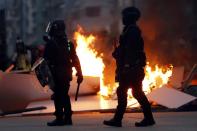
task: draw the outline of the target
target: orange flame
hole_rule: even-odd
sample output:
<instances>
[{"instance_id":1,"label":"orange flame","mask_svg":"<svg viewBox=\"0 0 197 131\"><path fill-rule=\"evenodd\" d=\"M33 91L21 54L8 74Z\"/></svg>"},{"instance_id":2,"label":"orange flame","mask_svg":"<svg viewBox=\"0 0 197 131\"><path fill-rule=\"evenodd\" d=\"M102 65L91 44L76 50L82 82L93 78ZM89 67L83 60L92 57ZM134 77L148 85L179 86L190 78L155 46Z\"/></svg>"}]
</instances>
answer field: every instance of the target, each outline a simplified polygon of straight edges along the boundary
<instances>
[{"instance_id":1,"label":"orange flame","mask_svg":"<svg viewBox=\"0 0 197 131\"><path fill-rule=\"evenodd\" d=\"M168 84L169 80L169 79L172 75L172 70L173 66L171 65L168 67L160 67L157 65L155 65L155 69L153 70L149 65L149 63L147 63L147 65L145 69L145 77L143 81L143 91L148 92L146 93L150 93L154 88L159 88L163 86L164 85Z\"/></svg>"},{"instance_id":2,"label":"orange flame","mask_svg":"<svg viewBox=\"0 0 197 131\"><path fill-rule=\"evenodd\" d=\"M79 27L79 31L74 33L74 39L76 40L77 46L76 51L80 60L81 65L83 73L86 76L94 76L101 77L103 72L104 66L102 58L97 56L99 54L96 51L90 48L91 46L91 44L93 44L95 40L95 37L92 35L90 35L86 36L82 34L83 32L84 31L80 28Z\"/></svg>"},{"instance_id":3,"label":"orange flame","mask_svg":"<svg viewBox=\"0 0 197 131\"><path fill-rule=\"evenodd\" d=\"M83 34L83 29L80 27L79 27L77 32L74 33L74 40L76 41L77 45L76 51L78 56L79 57L82 69L83 75L87 76L91 76L100 77L100 91L102 92L104 92L100 94L106 95L108 95L103 93L107 91L107 88L102 88L104 84L103 85L103 80L104 76L103 75L103 71L105 66L101 57L98 56L98 52L91 48L90 49L92 43L94 43L96 38L92 34L88 35L87 36Z\"/></svg>"},{"instance_id":4,"label":"orange flame","mask_svg":"<svg viewBox=\"0 0 197 131\"><path fill-rule=\"evenodd\" d=\"M79 57L81 64L83 75L88 76L93 76L100 77L100 90L99 94L103 96L111 96L115 94L115 91L118 86L118 84L116 83L108 85L104 85L104 77L103 73L105 66L103 62L102 56L98 56L98 52L90 47L95 43L96 37L91 34L89 35L84 35L84 32L82 28L80 26L77 31L74 34L74 40L76 41L77 45L76 51ZM155 66L155 70L153 70L148 63L145 69L145 77L143 81L143 90L146 94L151 92L153 90L152 89L161 87L163 85L167 84L169 80L169 78L172 74L172 67L170 68L165 69L165 71L163 71L164 69L162 66L160 69L158 65ZM132 97L131 92L131 90L128 90L129 97Z\"/></svg>"}]
</instances>

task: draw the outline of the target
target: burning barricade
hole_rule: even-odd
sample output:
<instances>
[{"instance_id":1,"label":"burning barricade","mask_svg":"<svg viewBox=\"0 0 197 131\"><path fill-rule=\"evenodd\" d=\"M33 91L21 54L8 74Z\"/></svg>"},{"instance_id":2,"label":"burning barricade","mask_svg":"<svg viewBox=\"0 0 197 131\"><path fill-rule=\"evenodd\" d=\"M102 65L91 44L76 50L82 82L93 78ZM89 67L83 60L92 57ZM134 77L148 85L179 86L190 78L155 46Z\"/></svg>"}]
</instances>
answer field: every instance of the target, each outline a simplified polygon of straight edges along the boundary
<instances>
[{"instance_id":1,"label":"burning barricade","mask_svg":"<svg viewBox=\"0 0 197 131\"><path fill-rule=\"evenodd\" d=\"M148 62L145 68L145 77L143 81L143 90L147 95L149 99L157 103L165 106L171 108L176 108L189 102L195 99L195 97L190 96L179 91L178 90L170 89L169 83L173 72L173 65L163 66L154 65L152 68ZM76 42L77 46L77 53L79 57L81 63L82 69L84 75L101 77L100 78L100 90L98 94L106 99L114 99L116 93L115 93L118 86L118 83L111 83L105 84L104 80L107 79L107 75L111 75L110 74L104 75L104 71L105 65L102 58L102 54L99 56L97 51L93 48L91 48L93 43L97 40L95 36L91 34L89 35L85 35L82 28L80 26L77 32L75 32L74 38ZM132 100L131 88L128 91L128 100ZM164 97L166 97L166 96L173 101L172 103ZM177 101L180 97L180 100L182 96L182 102L177 102ZM157 95L153 92L158 92ZM162 91L164 95L162 97ZM175 104L175 103L179 103L180 104ZM174 94L174 96L172 95L170 94ZM160 95L161 97L158 96ZM175 101L172 100L174 99ZM165 104L168 103L170 104ZM174 105L176 106L171 106Z\"/></svg>"},{"instance_id":2,"label":"burning barricade","mask_svg":"<svg viewBox=\"0 0 197 131\"><path fill-rule=\"evenodd\" d=\"M81 27L74 34L74 38L76 45L76 51L79 57L84 77L84 81L80 88L80 95L97 94L100 96L101 108L106 108L102 106L105 105L106 101L116 99L116 90L119 84L114 82L108 83L104 82L112 74L104 74L104 72L106 65L103 60L103 54L97 52L93 45L96 40L97 42L97 37L91 34L86 35ZM6 111L17 109L26 108L29 103L37 100L50 99L51 91L46 92L41 86L38 82L33 74L13 73L0 72L0 106L1 110ZM175 89L169 88L169 84L170 78L173 74L173 65L163 66L157 66L159 65L151 66L148 62L145 69L145 77L143 81L143 90L147 96L149 100L165 106L169 108L177 108L197 98L186 94ZM73 95L75 94L77 85L75 76L72 82L71 83L70 94ZM128 100L132 102L133 98L131 92L131 88L128 91ZM3 101L10 101L12 107L8 104L4 104ZM76 73L76 71L73 71L73 77Z\"/></svg>"}]
</instances>

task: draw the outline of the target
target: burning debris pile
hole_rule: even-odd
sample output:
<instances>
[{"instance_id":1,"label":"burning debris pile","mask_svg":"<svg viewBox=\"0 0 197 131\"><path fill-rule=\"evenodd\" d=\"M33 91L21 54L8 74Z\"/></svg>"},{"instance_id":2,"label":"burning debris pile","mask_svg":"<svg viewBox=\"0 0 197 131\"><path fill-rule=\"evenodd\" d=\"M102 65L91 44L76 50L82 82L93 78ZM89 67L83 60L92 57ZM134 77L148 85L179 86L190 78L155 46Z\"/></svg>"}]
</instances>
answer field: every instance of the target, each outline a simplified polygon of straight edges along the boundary
<instances>
[{"instance_id":1,"label":"burning debris pile","mask_svg":"<svg viewBox=\"0 0 197 131\"><path fill-rule=\"evenodd\" d=\"M82 68L83 75L86 76L100 77L100 90L99 94L104 97L109 98L115 95L115 91L118 86L118 84L114 82L115 83L111 83L105 84L104 81L106 78L107 80L107 75L112 75L110 74L104 74L105 65L103 61L103 55L98 55L99 53L93 48L93 44L97 41L97 37L91 34L86 35L84 31L80 26L76 32L75 31L74 38L76 42L76 50L80 60ZM146 75L143 81L143 89L146 94L149 93L156 88L160 88L161 87L169 82L169 79L172 74L173 65L172 67L172 65L164 67L160 67L157 65L153 68L152 69L148 62L146 68L145 66L145 71ZM129 97L132 97L131 92L131 90L128 90Z\"/></svg>"}]
</instances>

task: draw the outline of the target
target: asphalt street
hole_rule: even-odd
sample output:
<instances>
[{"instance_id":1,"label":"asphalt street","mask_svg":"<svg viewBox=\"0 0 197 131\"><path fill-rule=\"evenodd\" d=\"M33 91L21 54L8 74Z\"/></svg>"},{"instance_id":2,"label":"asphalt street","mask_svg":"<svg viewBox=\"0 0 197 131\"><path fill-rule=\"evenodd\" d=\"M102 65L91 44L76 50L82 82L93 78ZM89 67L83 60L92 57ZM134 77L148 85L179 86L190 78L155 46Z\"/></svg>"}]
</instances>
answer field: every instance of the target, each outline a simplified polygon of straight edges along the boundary
<instances>
[{"instance_id":1,"label":"asphalt street","mask_svg":"<svg viewBox=\"0 0 197 131\"><path fill-rule=\"evenodd\" d=\"M73 116L73 126L48 127L46 124L49 121L54 119L55 118L51 115L47 115L25 116L10 116L0 117L0 131L54 131L102 131L116 131L120 130L129 131L196 131L197 129L197 112L158 112L154 113L154 116L156 121L156 125L149 127L135 127L134 124L136 121L140 121L143 117L142 113L126 113L123 120L123 127L117 128L119 127L112 127L106 126L102 124L104 119L105 120L110 119L113 115L113 113L107 113L91 112L88 112L84 113L74 113Z\"/></svg>"}]
</instances>

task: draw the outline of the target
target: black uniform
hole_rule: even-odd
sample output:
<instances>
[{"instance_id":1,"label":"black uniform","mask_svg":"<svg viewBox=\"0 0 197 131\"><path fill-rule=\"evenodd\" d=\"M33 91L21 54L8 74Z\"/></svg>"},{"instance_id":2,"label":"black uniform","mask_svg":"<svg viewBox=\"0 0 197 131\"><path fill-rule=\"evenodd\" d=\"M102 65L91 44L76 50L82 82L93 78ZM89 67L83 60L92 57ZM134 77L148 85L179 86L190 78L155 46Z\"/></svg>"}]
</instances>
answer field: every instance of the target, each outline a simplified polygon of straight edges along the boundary
<instances>
[{"instance_id":1,"label":"black uniform","mask_svg":"<svg viewBox=\"0 0 197 131\"><path fill-rule=\"evenodd\" d=\"M127 104L127 94L128 88L132 88L132 93L133 95L137 100L141 106L143 110L144 115L144 119L141 123L136 123L136 126L147 126L155 124L152 114L150 105L142 89L142 82L144 78L145 74L144 72L144 68L146 64L146 56L144 52L144 42L139 28L136 24L134 18L130 17L127 20L127 16L123 16L123 22L125 26L119 40L120 45L118 46L112 54L116 61L117 66L116 73L116 81L119 82L119 87L117 88L118 104L117 109L115 113L114 118L109 121L104 121L104 124L112 126L122 126L121 123ZM136 8L134 7L129 7L132 8Z\"/></svg>"},{"instance_id":2,"label":"black uniform","mask_svg":"<svg viewBox=\"0 0 197 131\"><path fill-rule=\"evenodd\" d=\"M74 47L73 43L69 42L66 36L67 35L52 35L47 41L46 47L45 48L44 57L47 61L52 74L54 79L55 87L53 88L54 93L53 98L55 107L55 111L54 115L56 116L56 120L50 123L48 123L49 126L64 125L71 125L72 123L71 115L72 115L71 105L70 98L68 94L69 89L70 85L70 81L72 80L72 67L75 67L77 71L78 81L78 83L81 83L83 79L79 60Z\"/></svg>"}]
</instances>

